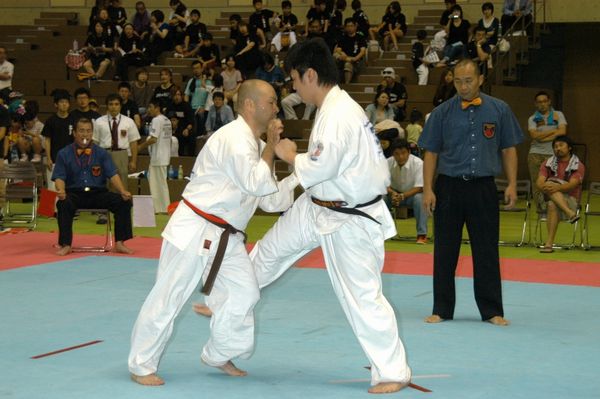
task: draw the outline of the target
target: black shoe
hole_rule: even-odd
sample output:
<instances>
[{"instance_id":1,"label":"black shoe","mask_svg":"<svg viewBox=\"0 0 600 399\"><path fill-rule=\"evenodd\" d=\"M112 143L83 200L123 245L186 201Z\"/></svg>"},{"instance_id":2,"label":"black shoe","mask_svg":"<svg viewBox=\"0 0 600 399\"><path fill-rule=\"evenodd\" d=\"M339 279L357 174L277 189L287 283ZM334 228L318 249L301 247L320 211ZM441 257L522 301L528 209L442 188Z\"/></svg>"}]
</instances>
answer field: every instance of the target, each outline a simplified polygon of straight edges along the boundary
<instances>
[{"instance_id":1,"label":"black shoe","mask_svg":"<svg viewBox=\"0 0 600 399\"><path fill-rule=\"evenodd\" d=\"M96 223L98 225L102 225L107 224L107 219L105 215L104 214L100 214L102 215L99 215L97 220Z\"/></svg>"}]
</instances>

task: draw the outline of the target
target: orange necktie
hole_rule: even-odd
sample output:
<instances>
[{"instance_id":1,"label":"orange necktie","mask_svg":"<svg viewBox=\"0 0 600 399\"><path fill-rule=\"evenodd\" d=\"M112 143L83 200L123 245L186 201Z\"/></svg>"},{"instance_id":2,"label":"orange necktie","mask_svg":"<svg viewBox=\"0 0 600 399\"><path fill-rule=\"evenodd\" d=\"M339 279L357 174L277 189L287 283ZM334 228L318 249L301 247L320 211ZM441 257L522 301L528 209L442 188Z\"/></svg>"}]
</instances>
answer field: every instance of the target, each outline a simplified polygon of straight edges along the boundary
<instances>
[{"instance_id":1,"label":"orange necktie","mask_svg":"<svg viewBox=\"0 0 600 399\"><path fill-rule=\"evenodd\" d=\"M77 151L77 155L79 156L83 154L90 156L92 152L91 148L87 148L81 149L83 148L78 148Z\"/></svg>"},{"instance_id":2,"label":"orange necktie","mask_svg":"<svg viewBox=\"0 0 600 399\"><path fill-rule=\"evenodd\" d=\"M476 97L470 101L462 100L461 105L461 106L463 110L467 108L471 105L476 106L480 106L482 102L481 98L480 97Z\"/></svg>"}]
</instances>

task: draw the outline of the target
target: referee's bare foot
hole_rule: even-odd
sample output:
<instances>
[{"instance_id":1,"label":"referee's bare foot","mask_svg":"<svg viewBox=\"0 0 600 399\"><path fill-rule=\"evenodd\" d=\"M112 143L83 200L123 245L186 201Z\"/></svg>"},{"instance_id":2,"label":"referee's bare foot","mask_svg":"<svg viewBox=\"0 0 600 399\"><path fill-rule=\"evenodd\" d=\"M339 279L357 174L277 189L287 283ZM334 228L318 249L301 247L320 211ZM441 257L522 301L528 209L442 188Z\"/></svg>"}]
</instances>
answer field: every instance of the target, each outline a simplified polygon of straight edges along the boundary
<instances>
[{"instance_id":1,"label":"referee's bare foot","mask_svg":"<svg viewBox=\"0 0 600 399\"><path fill-rule=\"evenodd\" d=\"M430 316L429 316L423 320L427 323L439 323L445 320L438 316L440 315L434 314Z\"/></svg>"},{"instance_id":2,"label":"referee's bare foot","mask_svg":"<svg viewBox=\"0 0 600 399\"><path fill-rule=\"evenodd\" d=\"M206 305L202 303L194 303L193 305L193 309L195 313L202 316L209 317L210 318L213 314L211 309Z\"/></svg>"},{"instance_id":3,"label":"referee's bare foot","mask_svg":"<svg viewBox=\"0 0 600 399\"><path fill-rule=\"evenodd\" d=\"M60 256L64 256L67 255L72 252L72 249L70 245L63 245L56 253L56 255Z\"/></svg>"},{"instance_id":4,"label":"referee's bare foot","mask_svg":"<svg viewBox=\"0 0 600 399\"><path fill-rule=\"evenodd\" d=\"M494 325L501 326L507 326L510 324L509 320L508 320L501 316L495 316L491 318L486 321Z\"/></svg>"},{"instance_id":5,"label":"referee's bare foot","mask_svg":"<svg viewBox=\"0 0 600 399\"><path fill-rule=\"evenodd\" d=\"M222 366L217 367L227 374L231 376L233 376L242 377L247 375L247 372L243 370L239 369L230 361L227 362L227 363Z\"/></svg>"},{"instance_id":6,"label":"referee's bare foot","mask_svg":"<svg viewBox=\"0 0 600 399\"><path fill-rule=\"evenodd\" d=\"M133 254L134 252L133 250L124 245L123 241L117 241L115 244L115 246L114 251L118 253L129 254Z\"/></svg>"},{"instance_id":7,"label":"referee's bare foot","mask_svg":"<svg viewBox=\"0 0 600 399\"><path fill-rule=\"evenodd\" d=\"M140 376L133 374L131 374L131 379L135 382L141 385L150 386L157 386L164 385L164 380L157 375L157 374L154 373L149 375L144 376Z\"/></svg>"},{"instance_id":8,"label":"referee's bare foot","mask_svg":"<svg viewBox=\"0 0 600 399\"><path fill-rule=\"evenodd\" d=\"M382 382L370 388L367 392L374 394L380 394L391 393L396 392L408 386L408 383L390 382Z\"/></svg>"}]
</instances>

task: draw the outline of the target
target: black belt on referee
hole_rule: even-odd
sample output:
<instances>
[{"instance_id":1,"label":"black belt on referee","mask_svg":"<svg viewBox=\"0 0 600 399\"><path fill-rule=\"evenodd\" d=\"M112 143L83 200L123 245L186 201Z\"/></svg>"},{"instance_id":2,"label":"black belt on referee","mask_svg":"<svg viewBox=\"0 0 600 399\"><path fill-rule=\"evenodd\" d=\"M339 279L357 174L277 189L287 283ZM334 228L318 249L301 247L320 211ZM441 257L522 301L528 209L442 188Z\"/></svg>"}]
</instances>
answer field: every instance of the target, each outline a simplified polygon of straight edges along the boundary
<instances>
[{"instance_id":1,"label":"black belt on referee","mask_svg":"<svg viewBox=\"0 0 600 399\"><path fill-rule=\"evenodd\" d=\"M342 213L355 215L367 218L378 224L382 224L368 214L357 208L365 207L371 205L381 200L383 196L379 195L373 199L363 204L359 204L352 208L344 207L348 204L344 201L328 201L320 200L316 198L311 196L312 202L318 205L334 211Z\"/></svg>"},{"instance_id":2,"label":"black belt on referee","mask_svg":"<svg viewBox=\"0 0 600 399\"><path fill-rule=\"evenodd\" d=\"M230 234L242 233L244 237L244 243L246 243L247 237L246 233L232 226L224 220L216 216L204 212L196 207L184 198L183 201L192 211L214 225L224 229L220 237L216 252L206 280L201 289L200 292L206 295L210 295L219 270L222 263L227 246Z\"/></svg>"}]
</instances>

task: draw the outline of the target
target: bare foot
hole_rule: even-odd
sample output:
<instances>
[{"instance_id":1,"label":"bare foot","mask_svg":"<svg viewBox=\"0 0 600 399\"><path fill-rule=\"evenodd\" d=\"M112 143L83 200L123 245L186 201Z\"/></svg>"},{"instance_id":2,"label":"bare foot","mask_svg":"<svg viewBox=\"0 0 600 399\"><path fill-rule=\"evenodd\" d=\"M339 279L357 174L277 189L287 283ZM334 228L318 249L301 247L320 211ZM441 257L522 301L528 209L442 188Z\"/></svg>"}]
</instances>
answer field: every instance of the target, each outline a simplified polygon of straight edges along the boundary
<instances>
[{"instance_id":1,"label":"bare foot","mask_svg":"<svg viewBox=\"0 0 600 399\"><path fill-rule=\"evenodd\" d=\"M227 363L222 366L217 367L227 374L231 376L235 376L242 377L247 375L247 372L243 370L239 369L230 361L227 362Z\"/></svg>"},{"instance_id":2,"label":"bare foot","mask_svg":"<svg viewBox=\"0 0 600 399\"><path fill-rule=\"evenodd\" d=\"M501 316L495 316L491 318L486 321L494 325L501 326L507 326L511 323L508 320Z\"/></svg>"},{"instance_id":3,"label":"bare foot","mask_svg":"<svg viewBox=\"0 0 600 399\"><path fill-rule=\"evenodd\" d=\"M212 314L213 314L211 309L206 305L201 303L194 303L193 305L193 309L196 314L207 317L211 318Z\"/></svg>"},{"instance_id":4,"label":"bare foot","mask_svg":"<svg viewBox=\"0 0 600 399\"><path fill-rule=\"evenodd\" d=\"M157 386L164 385L164 380L154 373L149 375L144 376L140 376L133 374L131 374L131 379L135 382L142 385L149 386Z\"/></svg>"},{"instance_id":5,"label":"bare foot","mask_svg":"<svg viewBox=\"0 0 600 399\"><path fill-rule=\"evenodd\" d=\"M434 314L430 316L429 316L423 320L427 323L439 323L445 320L438 315Z\"/></svg>"},{"instance_id":6,"label":"bare foot","mask_svg":"<svg viewBox=\"0 0 600 399\"><path fill-rule=\"evenodd\" d=\"M60 256L64 256L72 252L72 249L70 245L63 245L56 253L56 255Z\"/></svg>"},{"instance_id":7,"label":"bare foot","mask_svg":"<svg viewBox=\"0 0 600 399\"><path fill-rule=\"evenodd\" d=\"M391 393L396 392L408 386L408 383L390 382L382 382L370 388L367 392L374 394L380 394Z\"/></svg>"},{"instance_id":8,"label":"bare foot","mask_svg":"<svg viewBox=\"0 0 600 399\"><path fill-rule=\"evenodd\" d=\"M124 245L123 241L117 241L115 245L114 251L118 253L129 254L133 254L134 252L133 250L129 248Z\"/></svg>"}]
</instances>

